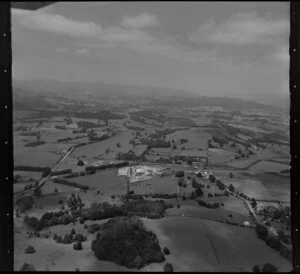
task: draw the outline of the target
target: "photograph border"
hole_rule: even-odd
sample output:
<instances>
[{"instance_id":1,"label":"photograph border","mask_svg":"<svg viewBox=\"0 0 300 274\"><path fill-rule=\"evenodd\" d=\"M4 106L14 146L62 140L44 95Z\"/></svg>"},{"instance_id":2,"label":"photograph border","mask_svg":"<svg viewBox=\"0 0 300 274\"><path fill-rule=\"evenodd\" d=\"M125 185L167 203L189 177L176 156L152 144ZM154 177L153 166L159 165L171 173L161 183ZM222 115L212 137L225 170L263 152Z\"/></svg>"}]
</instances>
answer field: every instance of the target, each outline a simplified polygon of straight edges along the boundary
<instances>
[{"instance_id":1,"label":"photograph border","mask_svg":"<svg viewBox=\"0 0 300 274\"><path fill-rule=\"evenodd\" d=\"M0 96L0 119L1 123L0 140L0 148L1 166L0 173L1 177L0 186L0 271L13 271L13 256L14 238L13 215L13 116L12 83L12 60L11 37L11 2L4 2L0 1L0 51L1 49L0 60L1 89ZM294 1L290 3L290 35L289 40L290 68L289 73L290 103L290 128L291 180L290 184L291 200L291 215L292 229L291 233L293 245L293 272L300 272L300 173L300 97L300 40L300 4Z\"/></svg>"},{"instance_id":2,"label":"photograph border","mask_svg":"<svg viewBox=\"0 0 300 274\"><path fill-rule=\"evenodd\" d=\"M1 167L0 172L1 176L0 187L0 271L13 271L13 235L14 231L13 224L13 127L12 125L13 121L12 88L12 61L11 38L11 27L10 2L0 2L0 48L1 52L0 57L0 77L1 81L0 104L0 123L1 127L0 134L0 149Z\"/></svg>"}]
</instances>

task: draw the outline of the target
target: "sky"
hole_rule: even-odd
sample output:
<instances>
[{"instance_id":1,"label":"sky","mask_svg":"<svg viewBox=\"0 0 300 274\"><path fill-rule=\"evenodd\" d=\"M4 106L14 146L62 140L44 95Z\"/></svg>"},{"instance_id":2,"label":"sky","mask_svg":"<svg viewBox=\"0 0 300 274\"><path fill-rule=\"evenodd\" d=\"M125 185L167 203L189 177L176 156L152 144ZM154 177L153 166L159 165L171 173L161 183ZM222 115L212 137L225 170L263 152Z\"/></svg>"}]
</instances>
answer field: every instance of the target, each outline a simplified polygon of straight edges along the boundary
<instances>
[{"instance_id":1,"label":"sky","mask_svg":"<svg viewBox=\"0 0 300 274\"><path fill-rule=\"evenodd\" d=\"M155 87L164 87L193 92L200 95L210 96L235 97L271 103L289 97L289 51L289 2L183 2L59 2L36 11L18 10L12 8L12 25L13 79L42 79L64 81L96 82L125 84Z\"/></svg>"}]
</instances>

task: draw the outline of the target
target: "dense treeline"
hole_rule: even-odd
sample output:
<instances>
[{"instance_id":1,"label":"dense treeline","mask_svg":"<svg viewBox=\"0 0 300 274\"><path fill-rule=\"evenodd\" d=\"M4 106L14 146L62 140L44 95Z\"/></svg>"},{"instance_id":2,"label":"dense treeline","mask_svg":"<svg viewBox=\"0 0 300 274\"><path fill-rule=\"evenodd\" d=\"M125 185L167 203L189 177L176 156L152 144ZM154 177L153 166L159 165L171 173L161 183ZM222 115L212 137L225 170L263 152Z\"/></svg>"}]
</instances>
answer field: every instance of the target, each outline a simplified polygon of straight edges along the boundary
<instances>
[{"instance_id":1,"label":"dense treeline","mask_svg":"<svg viewBox=\"0 0 300 274\"><path fill-rule=\"evenodd\" d=\"M29 166L17 165L19 166L14 166L14 170L17 171L25 171L40 172L48 171L51 168L47 167L33 166Z\"/></svg>"},{"instance_id":2,"label":"dense treeline","mask_svg":"<svg viewBox=\"0 0 300 274\"><path fill-rule=\"evenodd\" d=\"M54 178L53 181L54 183L66 185L71 186L77 188L79 188L83 190L88 190L89 188L88 186L79 184L74 182L72 182L65 180L57 178Z\"/></svg>"},{"instance_id":3,"label":"dense treeline","mask_svg":"<svg viewBox=\"0 0 300 274\"><path fill-rule=\"evenodd\" d=\"M64 169L66 170L55 171L51 171L50 174L51 176L55 176L71 173L72 171L72 169Z\"/></svg>"},{"instance_id":4,"label":"dense treeline","mask_svg":"<svg viewBox=\"0 0 300 274\"><path fill-rule=\"evenodd\" d=\"M198 201L197 199L197 201L200 206L204 206L208 208L214 209L219 207L220 206L219 203L215 203L217 202L213 203L206 202L204 201L199 199Z\"/></svg>"},{"instance_id":5,"label":"dense treeline","mask_svg":"<svg viewBox=\"0 0 300 274\"><path fill-rule=\"evenodd\" d=\"M100 165L101 166L89 166L85 167L85 169L88 174L92 174L95 173L96 170L103 170L109 168L113 168L117 167L118 168L126 166L130 165L128 164L130 163L126 161L124 162L116 163Z\"/></svg>"}]
</instances>

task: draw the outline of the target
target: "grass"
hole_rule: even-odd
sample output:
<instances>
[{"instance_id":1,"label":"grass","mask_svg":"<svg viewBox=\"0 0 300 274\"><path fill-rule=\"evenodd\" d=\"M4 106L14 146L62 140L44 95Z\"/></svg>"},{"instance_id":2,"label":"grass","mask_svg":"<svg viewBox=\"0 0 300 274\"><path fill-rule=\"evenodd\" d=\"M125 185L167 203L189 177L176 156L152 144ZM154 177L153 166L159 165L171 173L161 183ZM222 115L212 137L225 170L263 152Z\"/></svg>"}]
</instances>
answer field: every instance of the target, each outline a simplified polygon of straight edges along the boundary
<instances>
[{"instance_id":1,"label":"grass","mask_svg":"<svg viewBox=\"0 0 300 274\"><path fill-rule=\"evenodd\" d=\"M238 227L211 221L204 221L197 219L190 219L182 217L170 217L158 220L153 220L143 219L145 226L155 232L162 246L168 246L172 253L168 257L168 262L172 263L176 271L251 271L254 264L263 264L267 261L275 265L282 271L289 271L292 267L289 262L267 246L264 242L258 239L253 229Z\"/></svg>"}]
</instances>

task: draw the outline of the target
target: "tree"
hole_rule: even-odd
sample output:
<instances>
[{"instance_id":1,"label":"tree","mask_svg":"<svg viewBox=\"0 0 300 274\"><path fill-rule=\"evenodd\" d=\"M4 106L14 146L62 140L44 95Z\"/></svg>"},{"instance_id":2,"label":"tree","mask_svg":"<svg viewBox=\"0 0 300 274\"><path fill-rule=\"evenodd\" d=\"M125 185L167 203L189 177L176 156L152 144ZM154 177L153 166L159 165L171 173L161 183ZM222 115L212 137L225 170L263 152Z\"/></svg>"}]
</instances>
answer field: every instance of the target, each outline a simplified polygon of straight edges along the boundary
<instances>
[{"instance_id":1,"label":"tree","mask_svg":"<svg viewBox=\"0 0 300 274\"><path fill-rule=\"evenodd\" d=\"M81 160L80 159L77 163L78 166L84 166L84 162Z\"/></svg>"},{"instance_id":2,"label":"tree","mask_svg":"<svg viewBox=\"0 0 300 274\"><path fill-rule=\"evenodd\" d=\"M190 160L188 160L187 163L188 165L192 165L194 163Z\"/></svg>"},{"instance_id":3,"label":"tree","mask_svg":"<svg viewBox=\"0 0 300 274\"><path fill-rule=\"evenodd\" d=\"M24 263L20 270L21 271L31 271L29 272L33 271L36 271L35 267L33 265L26 263Z\"/></svg>"},{"instance_id":4,"label":"tree","mask_svg":"<svg viewBox=\"0 0 300 274\"><path fill-rule=\"evenodd\" d=\"M231 184L230 183L229 190L233 192L235 188L233 188L235 187Z\"/></svg>"},{"instance_id":5,"label":"tree","mask_svg":"<svg viewBox=\"0 0 300 274\"><path fill-rule=\"evenodd\" d=\"M34 190L34 194L36 197L40 197L42 193L40 188L38 187L37 186Z\"/></svg>"},{"instance_id":6,"label":"tree","mask_svg":"<svg viewBox=\"0 0 300 274\"><path fill-rule=\"evenodd\" d=\"M269 236L268 229L264 226L260 224L257 224L255 229L258 237L259 238L263 240L266 240L268 237Z\"/></svg>"},{"instance_id":7,"label":"tree","mask_svg":"<svg viewBox=\"0 0 300 274\"><path fill-rule=\"evenodd\" d=\"M165 255L169 255L170 253L169 249L166 247L163 248L163 252Z\"/></svg>"},{"instance_id":8,"label":"tree","mask_svg":"<svg viewBox=\"0 0 300 274\"><path fill-rule=\"evenodd\" d=\"M73 247L74 250L82 250L83 249L82 244L81 242L78 242L74 244Z\"/></svg>"},{"instance_id":9,"label":"tree","mask_svg":"<svg viewBox=\"0 0 300 274\"><path fill-rule=\"evenodd\" d=\"M121 147L121 144L119 142L115 145L119 148Z\"/></svg>"},{"instance_id":10,"label":"tree","mask_svg":"<svg viewBox=\"0 0 300 274\"><path fill-rule=\"evenodd\" d=\"M233 178L234 176L232 172L230 172L229 175L230 178Z\"/></svg>"},{"instance_id":11,"label":"tree","mask_svg":"<svg viewBox=\"0 0 300 274\"><path fill-rule=\"evenodd\" d=\"M215 176L211 174L210 176L209 174L209 179L211 182L215 182L216 180Z\"/></svg>"},{"instance_id":12,"label":"tree","mask_svg":"<svg viewBox=\"0 0 300 274\"><path fill-rule=\"evenodd\" d=\"M254 273L255 272L260 272L260 266L258 265L254 265L252 269Z\"/></svg>"},{"instance_id":13,"label":"tree","mask_svg":"<svg viewBox=\"0 0 300 274\"><path fill-rule=\"evenodd\" d=\"M269 263L267 263L263 266L262 271L263 272L270 272L268 273L272 272L270 273L278 272L278 271L277 267Z\"/></svg>"},{"instance_id":14,"label":"tree","mask_svg":"<svg viewBox=\"0 0 300 274\"><path fill-rule=\"evenodd\" d=\"M25 254L31 254L35 253L35 248L32 246L27 246L27 248L25 250Z\"/></svg>"},{"instance_id":15,"label":"tree","mask_svg":"<svg viewBox=\"0 0 300 274\"><path fill-rule=\"evenodd\" d=\"M171 263L166 263L164 266L164 272L173 272L174 271L173 267Z\"/></svg>"},{"instance_id":16,"label":"tree","mask_svg":"<svg viewBox=\"0 0 300 274\"><path fill-rule=\"evenodd\" d=\"M185 173L184 175L184 171L177 171L175 175L175 177L180 178L184 177Z\"/></svg>"}]
</instances>

